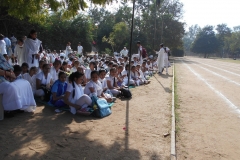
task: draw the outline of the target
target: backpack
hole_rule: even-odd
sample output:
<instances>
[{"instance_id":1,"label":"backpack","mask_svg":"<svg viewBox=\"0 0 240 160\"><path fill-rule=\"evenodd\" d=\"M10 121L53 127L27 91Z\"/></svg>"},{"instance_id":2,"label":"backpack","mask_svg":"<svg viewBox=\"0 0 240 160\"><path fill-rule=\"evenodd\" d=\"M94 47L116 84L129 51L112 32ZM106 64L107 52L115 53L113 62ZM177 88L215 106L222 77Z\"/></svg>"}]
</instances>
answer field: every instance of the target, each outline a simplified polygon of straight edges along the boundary
<instances>
[{"instance_id":1,"label":"backpack","mask_svg":"<svg viewBox=\"0 0 240 160\"><path fill-rule=\"evenodd\" d=\"M127 98L131 98L132 96L132 94L129 89L122 88L121 90L120 88L121 93L121 97Z\"/></svg>"},{"instance_id":2,"label":"backpack","mask_svg":"<svg viewBox=\"0 0 240 160\"><path fill-rule=\"evenodd\" d=\"M142 57L145 58L147 57L147 52L145 48L142 48Z\"/></svg>"},{"instance_id":3,"label":"backpack","mask_svg":"<svg viewBox=\"0 0 240 160\"><path fill-rule=\"evenodd\" d=\"M102 118L107 116L111 114L112 113L110 107L110 106L106 100L101 98L95 97L97 96L92 96L93 107L94 111L93 110L92 115L95 117ZM95 107L96 104L96 109Z\"/></svg>"}]
</instances>

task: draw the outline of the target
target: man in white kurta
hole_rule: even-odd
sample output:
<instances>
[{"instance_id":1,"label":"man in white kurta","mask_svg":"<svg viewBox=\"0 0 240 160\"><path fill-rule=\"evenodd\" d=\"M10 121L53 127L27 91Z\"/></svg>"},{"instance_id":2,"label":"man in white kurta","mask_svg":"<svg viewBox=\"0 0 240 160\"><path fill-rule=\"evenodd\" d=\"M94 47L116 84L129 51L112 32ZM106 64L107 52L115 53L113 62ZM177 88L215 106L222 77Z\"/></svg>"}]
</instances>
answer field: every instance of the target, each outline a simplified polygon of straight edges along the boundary
<instances>
[{"instance_id":1,"label":"man in white kurta","mask_svg":"<svg viewBox=\"0 0 240 160\"><path fill-rule=\"evenodd\" d=\"M162 72L164 68L164 52L165 52L163 47L163 43L162 45L161 43L159 52L155 52L158 54L157 64L158 68L158 73L162 73Z\"/></svg>"},{"instance_id":2,"label":"man in white kurta","mask_svg":"<svg viewBox=\"0 0 240 160\"><path fill-rule=\"evenodd\" d=\"M124 47L123 50L122 49L120 53L123 57L128 56L128 49L127 51L126 47Z\"/></svg>"},{"instance_id":3,"label":"man in white kurta","mask_svg":"<svg viewBox=\"0 0 240 160\"><path fill-rule=\"evenodd\" d=\"M29 67L30 68L34 66L37 67L39 67L39 57L38 53L39 53L40 46L42 42L36 38L36 39L27 38L24 42L23 52L24 56L23 61L27 63L28 63Z\"/></svg>"}]
</instances>

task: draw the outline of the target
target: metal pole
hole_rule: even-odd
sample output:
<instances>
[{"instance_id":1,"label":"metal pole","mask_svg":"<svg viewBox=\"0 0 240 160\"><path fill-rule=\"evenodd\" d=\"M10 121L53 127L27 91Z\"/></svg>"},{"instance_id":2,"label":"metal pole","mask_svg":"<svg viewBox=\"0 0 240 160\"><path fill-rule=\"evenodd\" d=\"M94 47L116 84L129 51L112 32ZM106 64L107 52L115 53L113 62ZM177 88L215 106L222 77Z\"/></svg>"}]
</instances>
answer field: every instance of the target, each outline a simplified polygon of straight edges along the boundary
<instances>
[{"instance_id":1,"label":"metal pole","mask_svg":"<svg viewBox=\"0 0 240 160\"><path fill-rule=\"evenodd\" d=\"M161 33L161 43L163 43L162 39L163 37L163 15L161 15L162 22Z\"/></svg>"},{"instance_id":2,"label":"metal pole","mask_svg":"<svg viewBox=\"0 0 240 160\"><path fill-rule=\"evenodd\" d=\"M154 35L153 44L153 48L155 51L155 47L156 35L156 0L155 2L155 13L154 26Z\"/></svg>"},{"instance_id":3,"label":"metal pole","mask_svg":"<svg viewBox=\"0 0 240 160\"><path fill-rule=\"evenodd\" d=\"M130 58L129 61L128 78L128 88L129 90L130 79L130 75L131 65L130 64L132 56L132 43L133 39L132 41L133 37L133 33L134 19L135 5L135 0L133 0L133 4L132 15L131 33L130 40L129 57Z\"/></svg>"}]
</instances>

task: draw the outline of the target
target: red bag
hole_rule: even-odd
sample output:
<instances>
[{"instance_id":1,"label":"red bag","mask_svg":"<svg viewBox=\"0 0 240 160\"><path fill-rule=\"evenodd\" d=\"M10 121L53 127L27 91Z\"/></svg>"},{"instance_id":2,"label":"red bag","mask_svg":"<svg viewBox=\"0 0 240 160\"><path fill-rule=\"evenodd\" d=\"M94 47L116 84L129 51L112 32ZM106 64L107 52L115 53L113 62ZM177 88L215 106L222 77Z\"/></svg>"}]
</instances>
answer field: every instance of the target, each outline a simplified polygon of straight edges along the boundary
<instances>
[{"instance_id":1,"label":"red bag","mask_svg":"<svg viewBox=\"0 0 240 160\"><path fill-rule=\"evenodd\" d=\"M142 57L145 58L147 57L147 52L145 48L142 48Z\"/></svg>"}]
</instances>

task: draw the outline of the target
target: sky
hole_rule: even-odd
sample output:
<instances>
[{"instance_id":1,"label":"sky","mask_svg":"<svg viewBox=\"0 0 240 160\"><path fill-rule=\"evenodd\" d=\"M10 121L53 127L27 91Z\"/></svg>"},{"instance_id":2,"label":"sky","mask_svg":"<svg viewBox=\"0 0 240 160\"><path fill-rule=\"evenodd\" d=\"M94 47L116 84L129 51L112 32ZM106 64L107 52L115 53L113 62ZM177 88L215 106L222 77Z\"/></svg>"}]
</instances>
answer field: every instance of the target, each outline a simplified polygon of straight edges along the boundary
<instances>
[{"instance_id":1,"label":"sky","mask_svg":"<svg viewBox=\"0 0 240 160\"><path fill-rule=\"evenodd\" d=\"M183 10L184 12L182 21L186 23L187 24L186 29L192 25L198 24L201 28L207 25L210 25L217 26L217 24L221 24L224 23L228 25L228 27L232 28L236 26L240 25L240 0L180 0L184 5Z\"/></svg>"}]
</instances>

